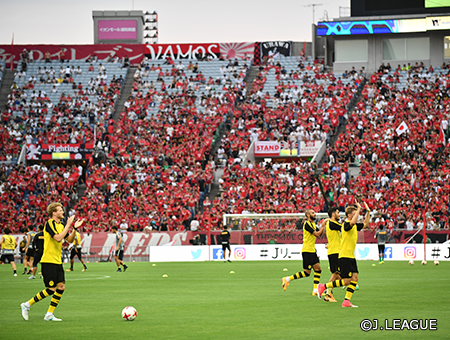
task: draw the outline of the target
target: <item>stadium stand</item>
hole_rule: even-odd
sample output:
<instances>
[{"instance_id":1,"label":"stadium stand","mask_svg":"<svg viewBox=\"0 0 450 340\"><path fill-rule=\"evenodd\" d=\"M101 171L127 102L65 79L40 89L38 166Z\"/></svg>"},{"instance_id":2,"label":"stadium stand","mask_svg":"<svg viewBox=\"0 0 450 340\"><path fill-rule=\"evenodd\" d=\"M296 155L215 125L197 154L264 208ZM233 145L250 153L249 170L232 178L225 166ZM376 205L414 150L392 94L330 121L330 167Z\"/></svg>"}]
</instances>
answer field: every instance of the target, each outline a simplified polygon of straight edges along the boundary
<instances>
[{"instance_id":1,"label":"stadium stand","mask_svg":"<svg viewBox=\"0 0 450 340\"><path fill-rule=\"evenodd\" d=\"M248 161L244 164L246 153L252 140L277 140L289 144L298 140L322 140L328 142L330 136L334 135L341 124L346 121L348 112L352 109L351 99L356 95L364 75L354 72L344 80L335 77L332 72L324 71L321 64L307 65L297 58L287 57L263 66L246 101L241 103L232 120L230 133L222 140L222 145L218 157L227 164L221 182L222 197L216 202L216 210L212 212L215 220L219 220L223 213L239 213L243 211L258 213L303 211L308 208L313 208L317 211L324 211L326 206L314 176L316 165L303 162L294 162L290 165L263 163L253 165ZM339 181L342 173L346 173L346 168L341 166L342 170L321 180L325 191L330 191L330 183L337 179ZM206 211L203 215L208 216L210 212ZM224 209L220 209L221 203Z\"/></svg>"},{"instance_id":2,"label":"stadium stand","mask_svg":"<svg viewBox=\"0 0 450 340\"><path fill-rule=\"evenodd\" d=\"M127 101L111 136L111 147L108 155L111 165L94 165L87 181L86 197L81 199L76 209L93 216L88 222L88 230L99 231L111 226L103 225L96 220L111 220L129 230L141 230L148 225L161 230L182 230L188 228L190 219L195 217L210 189L213 179L214 164L210 152L218 137L217 133L234 106L236 95L246 84L243 80L247 69L243 62L237 60L229 61L215 60L209 61L185 60L175 63L169 59L163 63L143 62L134 74L133 92ZM90 209L102 211L98 217L88 213ZM131 211L126 207L131 205Z\"/></svg>"},{"instance_id":3,"label":"stadium stand","mask_svg":"<svg viewBox=\"0 0 450 340\"><path fill-rule=\"evenodd\" d=\"M341 134L335 144L335 148L330 150L330 166L337 166L343 162L360 165L360 175L349 183L348 191L366 198L375 216L373 226L386 222L391 228L412 229L421 225L421 212L427 209L430 221L428 228L437 229L449 228L449 178L450 154L447 140L449 136L448 125L449 114L448 87L449 76L446 70L431 67L427 68L418 63L399 66L395 70L388 65L381 65L378 72L371 76L371 81L364 90L362 100L357 104L357 108L349 118L345 134ZM338 199L340 208L344 206L346 199Z\"/></svg>"}]
</instances>

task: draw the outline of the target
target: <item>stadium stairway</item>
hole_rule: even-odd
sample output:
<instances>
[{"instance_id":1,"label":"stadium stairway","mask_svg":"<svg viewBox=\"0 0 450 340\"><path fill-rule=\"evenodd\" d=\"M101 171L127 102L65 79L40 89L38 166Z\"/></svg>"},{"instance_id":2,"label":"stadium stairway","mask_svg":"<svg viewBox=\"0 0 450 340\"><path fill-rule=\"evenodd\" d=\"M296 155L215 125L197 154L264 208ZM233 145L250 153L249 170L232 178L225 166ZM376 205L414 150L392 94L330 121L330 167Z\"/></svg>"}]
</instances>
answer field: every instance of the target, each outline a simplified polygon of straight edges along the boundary
<instances>
[{"instance_id":1,"label":"stadium stairway","mask_svg":"<svg viewBox=\"0 0 450 340\"><path fill-rule=\"evenodd\" d=\"M137 67L130 67L125 78L125 80L121 90L121 93L119 98L113 115L112 117L116 122L120 118L120 114L123 110L124 104L132 93L132 88L134 80L134 74L137 69Z\"/></svg>"},{"instance_id":2,"label":"stadium stairway","mask_svg":"<svg viewBox=\"0 0 450 340\"><path fill-rule=\"evenodd\" d=\"M365 78L360 85L356 94L352 99L347 108L348 112L349 117L355 109L357 104L362 97L362 91L364 88L368 78ZM334 135L330 137L327 147L329 146L333 146L341 133L346 133L346 129L347 121L344 121L339 127L337 131ZM328 160L325 154L317 163L319 168L321 169L323 164ZM350 175L357 176L359 175L359 167L357 170L353 169L352 168L351 172L349 168Z\"/></svg>"},{"instance_id":3,"label":"stadium stairway","mask_svg":"<svg viewBox=\"0 0 450 340\"><path fill-rule=\"evenodd\" d=\"M8 96L11 92L11 88L14 78L14 74L13 70L5 69L4 75L2 81L0 91L0 110L4 109L7 102Z\"/></svg>"},{"instance_id":4,"label":"stadium stairway","mask_svg":"<svg viewBox=\"0 0 450 340\"><path fill-rule=\"evenodd\" d=\"M246 92L249 93L253 84L254 79L256 78L259 72L259 66L257 66L251 65L251 66L245 78L245 81L247 85Z\"/></svg>"}]
</instances>

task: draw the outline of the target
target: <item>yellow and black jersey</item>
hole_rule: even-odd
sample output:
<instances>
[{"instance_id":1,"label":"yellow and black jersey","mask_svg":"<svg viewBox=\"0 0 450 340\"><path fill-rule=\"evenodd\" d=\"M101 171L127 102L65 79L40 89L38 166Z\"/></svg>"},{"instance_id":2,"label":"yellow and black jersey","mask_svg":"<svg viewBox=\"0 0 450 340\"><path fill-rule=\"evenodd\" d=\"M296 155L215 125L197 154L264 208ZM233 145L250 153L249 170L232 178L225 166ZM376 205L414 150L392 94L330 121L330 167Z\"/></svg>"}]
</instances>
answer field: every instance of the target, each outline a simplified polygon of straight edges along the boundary
<instances>
[{"instance_id":1,"label":"yellow and black jersey","mask_svg":"<svg viewBox=\"0 0 450 340\"><path fill-rule=\"evenodd\" d=\"M302 252L316 253L316 249L315 251L316 236L312 233L319 230L314 222L306 221L305 221L303 225L303 245Z\"/></svg>"},{"instance_id":2,"label":"yellow and black jersey","mask_svg":"<svg viewBox=\"0 0 450 340\"><path fill-rule=\"evenodd\" d=\"M357 223L351 227L350 221L345 221L343 225L342 231L342 235L341 248L339 254L339 258L355 258L354 254L358 235L358 231L362 230L365 224L361 223Z\"/></svg>"},{"instance_id":3,"label":"yellow and black jersey","mask_svg":"<svg viewBox=\"0 0 450 340\"><path fill-rule=\"evenodd\" d=\"M53 237L54 235L59 234L64 230L64 225L61 223L57 223L54 219L49 219L46 223L44 229L44 250L42 258L40 263L45 263L62 264L61 258L62 246L63 241L57 242Z\"/></svg>"},{"instance_id":4,"label":"yellow and black jersey","mask_svg":"<svg viewBox=\"0 0 450 340\"><path fill-rule=\"evenodd\" d=\"M3 235L3 241L1 245L2 250L1 253L3 255L7 255L14 254L14 251L16 247L16 242L14 237L9 235Z\"/></svg>"},{"instance_id":5,"label":"yellow and black jersey","mask_svg":"<svg viewBox=\"0 0 450 340\"><path fill-rule=\"evenodd\" d=\"M327 255L334 254L339 254L341 245L341 232L342 224L339 223L331 220L328 220L326 224L326 234L328 241L328 250Z\"/></svg>"},{"instance_id":6,"label":"yellow and black jersey","mask_svg":"<svg viewBox=\"0 0 450 340\"><path fill-rule=\"evenodd\" d=\"M77 230L76 233L73 243L73 246L76 248L81 248L81 237L79 232Z\"/></svg>"},{"instance_id":7,"label":"yellow and black jersey","mask_svg":"<svg viewBox=\"0 0 450 340\"><path fill-rule=\"evenodd\" d=\"M227 230L223 230L221 233L221 243L224 244L229 244L230 239L231 235L229 231Z\"/></svg>"}]
</instances>

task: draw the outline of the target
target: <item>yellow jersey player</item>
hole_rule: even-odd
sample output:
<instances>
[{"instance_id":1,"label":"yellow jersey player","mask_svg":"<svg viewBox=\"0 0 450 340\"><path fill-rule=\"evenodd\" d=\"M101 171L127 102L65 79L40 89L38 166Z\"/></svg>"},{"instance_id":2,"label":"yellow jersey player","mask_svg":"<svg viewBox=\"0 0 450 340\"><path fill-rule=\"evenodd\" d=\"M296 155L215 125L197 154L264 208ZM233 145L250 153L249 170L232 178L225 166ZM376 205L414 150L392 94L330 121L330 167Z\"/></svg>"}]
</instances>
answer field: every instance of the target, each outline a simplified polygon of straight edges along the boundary
<instances>
[{"instance_id":1,"label":"yellow jersey player","mask_svg":"<svg viewBox=\"0 0 450 340\"><path fill-rule=\"evenodd\" d=\"M306 210L305 215L306 219L303 224L303 246L302 250L303 266L303 272L298 272L290 276L284 277L282 279L282 287L285 292L291 280L298 279L310 276L312 270L314 270L314 285L312 295L320 297L317 289L320 281L321 271L320 263L315 248L316 238L321 236L324 231L324 222L319 229L315 224L316 214L313 210Z\"/></svg>"},{"instance_id":2,"label":"yellow jersey player","mask_svg":"<svg viewBox=\"0 0 450 340\"><path fill-rule=\"evenodd\" d=\"M82 258L81 254L82 250L81 243L81 238L80 234L77 230L75 236L73 243L73 246L71 251L70 260L71 267L65 271L73 271L74 259L76 255L84 267L82 271L86 271L87 269L85 262Z\"/></svg>"},{"instance_id":3,"label":"yellow jersey player","mask_svg":"<svg viewBox=\"0 0 450 340\"><path fill-rule=\"evenodd\" d=\"M73 242L75 237L76 229L82 225L83 220L77 220L71 233L68 232L73 223L75 216L69 217L65 227L61 222L64 218L64 211L61 203L53 202L47 206L47 212L50 218L45 224L44 229L44 247L41 262L42 274L43 274L45 289L38 293L28 301L21 304L21 309L24 320L28 321L30 307L48 296L53 295L50 304L49 308L44 318L45 321L63 321L55 317L53 313L55 309L58 305L65 289L65 274L61 260L62 246L64 239L68 242Z\"/></svg>"},{"instance_id":4,"label":"yellow jersey player","mask_svg":"<svg viewBox=\"0 0 450 340\"><path fill-rule=\"evenodd\" d=\"M17 245L15 238L9 235L11 232L10 228L6 227L3 231L5 235L3 235L0 239L1 252L0 263L5 263L5 261L7 261L11 264L14 274L15 277L17 277L17 269L14 260L14 252Z\"/></svg>"},{"instance_id":5,"label":"yellow jersey player","mask_svg":"<svg viewBox=\"0 0 450 340\"><path fill-rule=\"evenodd\" d=\"M363 224L357 222L361 209L361 205L357 202L355 206L348 206L345 212L346 216L346 220L343 224L342 230L342 237L341 248L339 254L339 262L340 275L342 278L326 284L319 284L318 290L320 296L328 288L338 287L347 285L347 289L345 297L341 307L359 307L352 304L350 300L355 290L358 280L358 269L354 253L356 247L358 232L368 226L370 222L370 209L365 202L365 206L367 213Z\"/></svg>"},{"instance_id":6,"label":"yellow jersey player","mask_svg":"<svg viewBox=\"0 0 450 340\"><path fill-rule=\"evenodd\" d=\"M326 220L326 226L325 228L328 241L328 251L327 251L329 262L330 270L332 275L329 282L332 282L341 278L339 274L339 264L338 266L339 253L341 242L341 230L342 226L339 222L339 211L337 207L333 207L328 210L329 219ZM337 302L332 293L332 288L328 288L325 294L324 300L328 302Z\"/></svg>"}]
</instances>

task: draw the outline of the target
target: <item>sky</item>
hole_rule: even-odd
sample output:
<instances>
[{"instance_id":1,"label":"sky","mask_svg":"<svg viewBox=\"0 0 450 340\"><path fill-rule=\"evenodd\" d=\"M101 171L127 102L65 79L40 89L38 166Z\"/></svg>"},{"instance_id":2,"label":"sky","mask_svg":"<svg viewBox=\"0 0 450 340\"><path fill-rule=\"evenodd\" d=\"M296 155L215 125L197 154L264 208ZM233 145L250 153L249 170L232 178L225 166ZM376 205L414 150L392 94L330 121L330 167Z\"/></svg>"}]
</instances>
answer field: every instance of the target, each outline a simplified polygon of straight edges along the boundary
<instances>
[{"instance_id":1,"label":"sky","mask_svg":"<svg viewBox=\"0 0 450 340\"><path fill-rule=\"evenodd\" d=\"M323 2L319 0L207 0L101 0L22 0L18 1L0 0L0 44L10 44L14 33L14 44L93 44L93 27L92 10L140 10L158 13L159 25L159 43L189 43L263 41L311 41L311 26L313 19L312 7L304 7L310 4L322 4L315 9L315 22L323 18L326 10L330 19L339 17L339 7L347 7L346 11L349 12L350 0L327 0Z\"/></svg>"}]
</instances>

